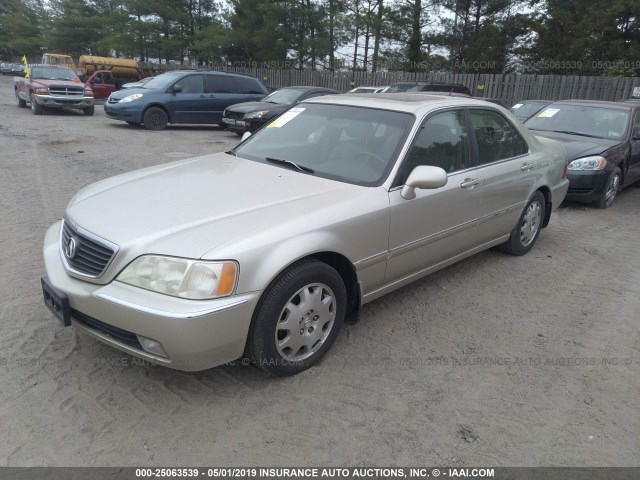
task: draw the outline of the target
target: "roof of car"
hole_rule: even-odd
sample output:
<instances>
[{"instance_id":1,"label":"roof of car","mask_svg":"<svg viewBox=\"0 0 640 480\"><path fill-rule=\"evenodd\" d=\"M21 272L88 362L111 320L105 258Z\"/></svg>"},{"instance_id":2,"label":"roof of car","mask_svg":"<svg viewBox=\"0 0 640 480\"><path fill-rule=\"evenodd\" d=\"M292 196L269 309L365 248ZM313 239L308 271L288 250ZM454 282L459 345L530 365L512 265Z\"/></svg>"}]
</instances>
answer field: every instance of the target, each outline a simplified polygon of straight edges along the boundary
<instances>
[{"instance_id":1,"label":"roof of car","mask_svg":"<svg viewBox=\"0 0 640 480\"><path fill-rule=\"evenodd\" d=\"M457 96L430 94L423 92L413 92L411 93L366 93L355 95L330 95L306 100L302 103L321 103L356 106L401 111L412 113L425 109L425 107L434 107L443 104L478 105L496 107L496 105L485 101L473 99L466 96Z\"/></svg>"},{"instance_id":2,"label":"roof of car","mask_svg":"<svg viewBox=\"0 0 640 480\"><path fill-rule=\"evenodd\" d=\"M249 74L238 72L218 70L213 70L191 69L181 69L177 70L170 70L161 73L211 73L231 75L238 76L242 76L255 79L255 77Z\"/></svg>"},{"instance_id":3,"label":"roof of car","mask_svg":"<svg viewBox=\"0 0 640 480\"><path fill-rule=\"evenodd\" d=\"M610 101L584 100L572 99L564 100L553 102L553 104L575 105L579 105L593 107L598 107L615 108L623 110L628 110L634 107L634 104L629 103Z\"/></svg>"},{"instance_id":4,"label":"roof of car","mask_svg":"<svg viewBox=\"0 0 640 480\"><path fill-rule=\"evenodd\" d=\"M312 91L319 91L334 92L338 92L337 90L324 87L304 86L290 86L286 87L283 87L277 90L293 89L297 90Z\"/></svg>"}]
</instances>

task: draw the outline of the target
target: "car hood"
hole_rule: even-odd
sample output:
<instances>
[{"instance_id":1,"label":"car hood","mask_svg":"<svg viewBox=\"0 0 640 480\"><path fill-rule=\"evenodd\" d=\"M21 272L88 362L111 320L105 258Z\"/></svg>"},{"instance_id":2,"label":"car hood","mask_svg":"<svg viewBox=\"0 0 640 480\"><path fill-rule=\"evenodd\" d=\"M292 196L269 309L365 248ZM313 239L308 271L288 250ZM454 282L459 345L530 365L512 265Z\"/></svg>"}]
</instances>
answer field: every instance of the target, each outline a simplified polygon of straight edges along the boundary
<instances>
[{"instance_id":1,"label":"car hood","mask_svg":"<svg viewBox=\"0 0 640 480\"><path fill-rule=\"evenodd\" d=\"M80 227L111 242L116 243L129 261L142 254L153 253L200 259L223 245L230 245L281 227L282 235L297 231L282 227L333 208L349 211L345 203L361 195L365 195L372 189L313 176L272 165L252 161L220 153L149 168L114 177L86 187L73 198L67 209L67 216Z\"/></svg>"},{"instance_id":2,"label":"car hood","mask_svg":"<svg viewBox=\"0 0 640 480\"><path fill-rule=\"evenodd\" d=\"M60 86L67 86L82 87L85 85L81 82L76 82L64 80L55 80L35 78L31 80L31 84L36 83L44 85L48 87L53 85Z\"/></svg>"},{"instance_id":3,"label":"car hood","mask_svg":"<svg viewBox=\"0 0 640 480\"><path fill-rule=\"evenodd\" d=\"M562 143L567 153L567 159L569 162L577 158L592 155L599 155L623 142L615 140L604 139L585 137L578 135L564 134L556 132L547 132L532 130L535 135L553 139Z\"/></svg>"},{"instance_id":4,"label":"car hood","mask_svg":"<svg viewBox=\"0 0 640 480\"><path fill-rule=\"evenodd\" d=\"M111 94L110 98L117 100L121 100L121 99L133 94L140 93L145 93L156 92L159 90L152 90L139 87L130 87L123 90L116 91Z\"/></svg>"},{"instance_id":5,"label":"car hood","mask_svg":"<svg viewBox=\"0 0 640 480\"><path fill-rule=\"evenodd\" d=\"M253 102L247 102L236 104L226 108L227 111L230 111L242 113L246 113L267 110L271 112L280 112L288 109L293 105L285 105L268 102L255 101Z\"/></svg>"}]
</instances>

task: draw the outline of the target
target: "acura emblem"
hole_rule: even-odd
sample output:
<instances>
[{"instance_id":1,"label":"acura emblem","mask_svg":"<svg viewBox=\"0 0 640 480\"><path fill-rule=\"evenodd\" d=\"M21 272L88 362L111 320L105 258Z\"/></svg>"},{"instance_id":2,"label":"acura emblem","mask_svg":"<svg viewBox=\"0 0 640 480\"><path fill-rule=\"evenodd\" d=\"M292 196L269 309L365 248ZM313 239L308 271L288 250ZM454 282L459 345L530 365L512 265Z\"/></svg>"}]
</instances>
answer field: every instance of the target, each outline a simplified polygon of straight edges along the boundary
<instances>
[{"instance_id":1,"label":"acura emblem","mask_svg":"<svg viewBox=\"0 0 640 480\"><path fill-rule=\"evenodd\" d=\"M75 238L71 237L68 241L64 248L65 254L67 258L72 259L75 257L76 253L77 243Z\"/></svg>"}]
</instances>

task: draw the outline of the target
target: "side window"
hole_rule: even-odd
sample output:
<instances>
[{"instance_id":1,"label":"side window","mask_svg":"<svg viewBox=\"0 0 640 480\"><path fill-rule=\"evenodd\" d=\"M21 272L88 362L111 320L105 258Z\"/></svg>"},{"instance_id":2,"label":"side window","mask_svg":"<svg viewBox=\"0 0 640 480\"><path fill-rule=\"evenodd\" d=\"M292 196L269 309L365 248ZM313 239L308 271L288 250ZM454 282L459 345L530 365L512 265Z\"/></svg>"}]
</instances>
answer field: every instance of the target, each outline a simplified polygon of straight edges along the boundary
<instances>
[{"instance_id":1,"label":"side window","mask_svg":"<svg viewBox=\"0 0 640 480\"><path fill-rule=\"evenodd\" d=\"M511 158L526 153L528 148L525 142L512 124L498 112L488 110L470 109L470 115L478 148L478 163L482 165L505 159Z\"/></svg>"},{"instance_id":2,"label":"side window","mask_svg":"<svg viewBox=\"0 0 640 480\"><path fill-rule=\"evenodd\" d=\"M400 183L404 184L412 170L418 166L425 165L441 167L448 173L470 168L470 158L468 144L468 138L464 111L456 110L436 114L428 118L422 127L406 159L400 178Z\"/></svg>"},{"instance_id":3,"label":"side window","mask_svg":"<svg viewBox=\"0 0 640 480\"><path fill-rule=\"evenodd\" d=\"M238 76L236 79L240 87L240 91L243 93L252 94L266 94L259 83L253 78Z\"/></svg>"},{"instance_id":4,"label":"side window","mask_svg":"<svg viewBox=\"0 0 640 480\"><path fill-rule=\"evenodd\" d=\"M177 81L175 85L179 85L182 89L182 93L204 93L202 75L197 74L195 75L191 75L184 77L178 81Z\"/></svg>"},{"instance_id":5,"label":"side window","mask_svg":"<svg viewBox=\"0 0 640 480\"><path fill-rule=\"evenodd\" d=\"M324 93L322 92L312 92L308 94L302 99L307 99L324 95Z\"/></svg>"},{"instance_id":6,"label":"side window","mask_svg":"<svg viewBox=\"0 0 640 480\"><path fill-rule=\"evenodd\" d=\"M212 93L237 93L240 91L237 83L234 77L229 75L223 75L208 74L206 77L206 84L207 92Z\"/></svg>"},{"instance_id":7,"label":"side window","mask_svg":"<svg viewBox=\"0 0 640 480\"><path fill-rule=\"evenodd\" d=\"M634 122L632 135L632 139L640 139L640 112L637 112L635 116L635 120Z\"/></svg>"}]
</instances>

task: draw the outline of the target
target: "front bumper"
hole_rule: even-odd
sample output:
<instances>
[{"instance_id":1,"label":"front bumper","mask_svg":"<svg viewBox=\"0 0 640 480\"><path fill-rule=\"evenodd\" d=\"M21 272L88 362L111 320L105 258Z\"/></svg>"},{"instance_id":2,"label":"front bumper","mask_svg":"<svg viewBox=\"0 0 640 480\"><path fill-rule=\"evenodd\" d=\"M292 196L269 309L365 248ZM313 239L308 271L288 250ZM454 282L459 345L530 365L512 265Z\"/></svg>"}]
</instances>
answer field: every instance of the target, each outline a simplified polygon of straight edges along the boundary
<instances>
[{"instance_id":1,"label":"front bumper","mask_svg":"<svg viewBox=\"0 0 640 480\"><path fill-rule=\"evenodd\" d=\"M49 95L34 95L36 103L45 107L64 108L74 108L78 109L90 107L94 105L95 101L94 97L81 97L72 98Z\"/></svg>"},{"instance_id":2,"label":"front bumper","mask_svg":"<svg viewBox=\"0 0 640 480\"><path fill-rule=\"evenodd\" d=\"M103 105L106 116L112 119L137 123L141 123L142 121L143 109L139 102L129 102L124 104L116 103L112 104L107 101Z\"/></svg>"},{"instance_id":3,"label":"front bumper","mask_svg":"<svg viewBox=\"0 0 640 480\"><path fill-rule=\"evenodd\" d=\"M601 196L610 175L612 171L604 170L596 171L584 171L568 172L567 177L569 181L569 187L566 199L572 201L577 201L589 203L596 200Z\"/></svg>"},{"instance_id":4,"label":"front bumper","mask_svg":"<svg viewBox=\"0 0 640 480\"><path fill-rule=\"evenodd\" d=\"M68 297L73 325L103 342L125 352L150 362L185 371L195 371L204 370L242 357L253 313L261 292L239 294L224 298L204 301L185 300L145 290L115 281L104 285L87 282L68 275L63 265L59 247L60 221L49 229L45 237L44 252L45 266L49 283ZM166 357L146 351L136 341L139 336L158 342L166 353Z\"/></svg>"}]
</instances>

